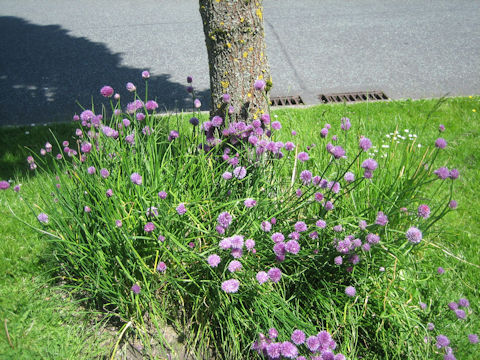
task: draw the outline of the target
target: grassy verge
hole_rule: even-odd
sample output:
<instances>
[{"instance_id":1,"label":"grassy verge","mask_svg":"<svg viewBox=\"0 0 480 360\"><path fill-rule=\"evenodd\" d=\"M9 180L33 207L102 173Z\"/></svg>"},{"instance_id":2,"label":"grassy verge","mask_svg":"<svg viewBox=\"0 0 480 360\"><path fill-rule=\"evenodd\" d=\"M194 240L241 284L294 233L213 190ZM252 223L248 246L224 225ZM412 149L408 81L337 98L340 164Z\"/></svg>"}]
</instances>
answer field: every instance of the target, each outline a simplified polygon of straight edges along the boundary
<instances>
[{"instance_id":1,"label":"grassy verge","mask_svg":"<svg viewBox=\"0 0 480 360\"><path fill-rule=\"evenodd\" d=\"M447 128L445 137L449 143L441 161L448 160L458 168L461 174L455 196L459 204L458 210L449 214L447 219L436 228L436 235L421 254L421 268L401 273L390 272L389 281L397 281L406 291L402 294L390 294L391 305L400 322L409 322L401 315L402 306L418 306L420 300L428 305L423 314L426 322L434 322L437 329L455 340L455 354L462 359L474 359L474 350L465 338L468 333L479 333L480 325L477 284L480 277L480 260L478 256L480 227L477 221L480 217L478 172L480 157L476 144L480 136L480 100L478 97L347 105L320 106L304 109L284 109L273 112L282 122L283 126L297 132L297 144L319 144L319 131L326 122L337 123L344 115L351 119L353 127L365 129L365 133L377 147L376 159L382 158L382 145L393 147L397 144L392 135L397 130L402 136L417 135L422 146L433 143L439 133L431 130L442 124ZM0 246L1 265L0 314L3 323L7 319L8 338L4 329L0 342L0 353L9 358L92 358L108 354L110 350L100 347L105 338L99 337L103 324L91 321L97 317L93 309L86 310L59 285L51 282L48 241L10 217L7 204L21 217L33 216L14 192L0 192L0 215L4 220L0 230L4 240ZM30 174L25 172L27 152L16 145L23 145L38 151L51 136L47 127L0 128L0 179L19 178L15 181L23 184L24 195L32 198L35 193L35 183L42 180L30 178ZM461 297L469 298L471 304L466 321L456 320L455 316L445 305ZM61 139L68 138L75 126L71 124L56 125L52 130ZM372 329L380 331L385 346L402 346L387 329ZM346 323L355 323L362 314L349 313ZM439 265L447 271L441 276L434 275ZM403 346L414 347L418 345L409 343ZM355 343L349 345L353 351ZM426 299L426 293L432 294Z\"/></svg>"}]
</instances>

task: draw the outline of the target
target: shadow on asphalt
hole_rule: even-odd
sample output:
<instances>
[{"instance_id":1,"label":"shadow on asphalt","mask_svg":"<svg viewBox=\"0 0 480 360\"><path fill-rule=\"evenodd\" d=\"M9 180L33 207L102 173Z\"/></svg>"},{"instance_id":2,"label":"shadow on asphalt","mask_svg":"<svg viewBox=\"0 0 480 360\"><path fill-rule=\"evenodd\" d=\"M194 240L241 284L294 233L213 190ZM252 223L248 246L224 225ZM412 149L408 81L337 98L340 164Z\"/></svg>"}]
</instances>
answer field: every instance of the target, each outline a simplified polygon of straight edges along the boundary
<instances>
[{"instance_id":1,"label":"shadow on asphalt","mask_svg":"<svg viewBox=\"0 0 480 360\"><path fill-rule=\"evenodd\" d=\"M2 54L0 58L0 125L38 124L70 121L73 115L82 111L77 102L86 108L90 107L92 100L96 106L109 103L98 92L103 85L111 85L121 96L123 106L132 99L132 95L124 88L127 81L136 84L140 96L144 98L144 84L140 74L144 69L121 66L121 53L113 53L103 44L93 42L85 38L70 36L67 30L57 25L39 26L16 17L0 17L0 50ZM170 74L153 75L149 80L149 97L157 100L161 109L172 111L183 109L191 109L192 99L186 91L186 85L169 81ZM210 95L208 90L196 94L202 102L202 110L208 110ZM136 56L155 56L155 54L139 54Z\"/></svg>"}]
</instances>

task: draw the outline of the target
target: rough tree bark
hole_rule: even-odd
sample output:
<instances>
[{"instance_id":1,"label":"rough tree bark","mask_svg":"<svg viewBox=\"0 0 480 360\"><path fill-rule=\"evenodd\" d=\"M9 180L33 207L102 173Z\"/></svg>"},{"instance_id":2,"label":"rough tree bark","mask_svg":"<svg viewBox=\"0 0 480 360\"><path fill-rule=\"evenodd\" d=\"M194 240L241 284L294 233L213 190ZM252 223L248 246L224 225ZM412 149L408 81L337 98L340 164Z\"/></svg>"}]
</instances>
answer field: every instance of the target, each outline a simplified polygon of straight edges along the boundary
<instances>
[{"instance_id":1,"label":"rough tree bark","mask_svg":"<svg viewBox=\"0 0 480 360\"><path fill-rule=\"evenodd\" d=\"M209 63L211 98L211 116L219 115L223 118L231 105L234 111L230 115L233 120L250 122L267 112L268 101L263 92L254 90L254 81L263 79L266 83L267 95L272 84L269 67L265 50L265 46L262 0L200 0L200 11L202 18ZM230 94L230 103L224 103L223 94Z\"/></svg>"}]
</instances>

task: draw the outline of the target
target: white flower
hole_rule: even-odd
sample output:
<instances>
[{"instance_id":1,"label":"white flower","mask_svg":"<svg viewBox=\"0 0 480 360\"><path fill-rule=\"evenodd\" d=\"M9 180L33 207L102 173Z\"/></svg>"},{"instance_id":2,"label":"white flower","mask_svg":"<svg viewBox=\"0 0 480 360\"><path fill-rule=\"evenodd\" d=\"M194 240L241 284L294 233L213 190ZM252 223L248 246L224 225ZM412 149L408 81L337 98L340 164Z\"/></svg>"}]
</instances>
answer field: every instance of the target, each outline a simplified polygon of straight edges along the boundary
<instances>
[{"instance_id":1,"label":"white flower","mask_svg":"<svg viewBox=\"0 0 480 360\"><path fill-rule=\"evenodd\" d=\"M409 129L404 129L404 132L409 133Z\"/></svg>"}]
</instances>

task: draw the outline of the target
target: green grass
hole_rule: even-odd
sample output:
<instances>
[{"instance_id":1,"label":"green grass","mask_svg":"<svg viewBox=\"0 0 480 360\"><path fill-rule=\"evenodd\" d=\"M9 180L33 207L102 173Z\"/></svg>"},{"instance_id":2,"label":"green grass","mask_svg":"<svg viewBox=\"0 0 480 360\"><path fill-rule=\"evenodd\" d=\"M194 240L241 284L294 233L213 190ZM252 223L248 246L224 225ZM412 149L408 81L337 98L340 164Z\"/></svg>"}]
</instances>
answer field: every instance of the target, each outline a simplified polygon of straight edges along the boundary
<instances>
[{"instance_id":1,"label":"green grass","mask_svg":"<svg viewBox=\"0 0 480 360\"><path fill-rule=\"evenodd\" d=\"M480 97L436 100L406 101L349 105L328 105L302 109L281 109L274 112L282 122L284 130L297 130L296 143L305 145L320 144L319 131L326 122L336 124L344 115L352 120L352 129L365 128L365 133L379 149L377 157L382 153L381 143L396 146L385 135L398 129L401 134L407 128L410 134L416 134L424 148L439 136L436 130L439 124L445 124L447 131L441 135L447 139L449 146L441 154L440 163L456 164L461 174L454 195L460 206L438 225L423 251L419 255L419 262L410 269L388 268L384 276L376 275L377 289L384 289L386 284L394 283L384 303L385 312L377 316L389 316L407 328L412 320L403 316L405 308L416 307L425 322L433 321L439 333L443 333L451 338L458 359L475 359L475 349L466 342L466 334L480 332L479 299L480 259L478 255L480 236L479 166L480 154L477 143L480 136ZM84 307L78 296L72 297L58 279L52 282L52 259L47 240L11 217L7 208L8 203L21 218L33 217L32 213L12 190L0 193L1 234L4 240L0 245L0 277L0 312L2 323L6 318L11 343L11 347L4 330L0 339L0 353L9 358L91 358L109 353L111 349L99 346L110 334L100 331L104 323L93 321L99 317L95 310ZM20 128L0 128L0 179L19 177L16 181L22 183L24 197L34 198L37 179L30 177L25 159L27 154L22 145L37 151L52 138L47 127L24 127ZM380 327L370 330L370 336L377 337L378 346L412 348L411 353L422 353L423 335L414 342L416 330L411 333L392 334L386 329ZM332 316L341 315L333 321L343 329L361 321L368 325L369 319L362 319L362 303L347 309L332 309ZM445 308L448 302L457 301L459 297L468 297L471 305L466 321L456 320L454 314ZM52 129L60 141L68 138L75 128L74 124L61 124ZM352 333L352 344L341 344L355 355L355 342L365 338ZM435 275L437 266L443 266L447 272L441 276ZM427 302L427 309L420 313L419 301ZM372 292L373 297L385 291ZM94 337L99 331L104 337Z\"/></svg>"}]
</instances>

